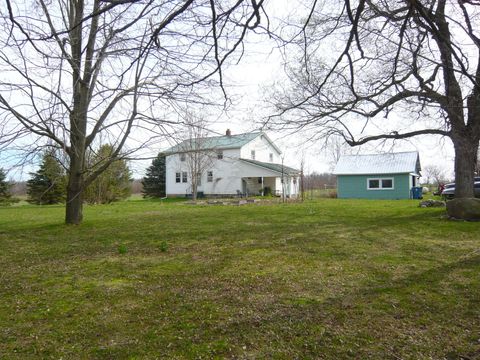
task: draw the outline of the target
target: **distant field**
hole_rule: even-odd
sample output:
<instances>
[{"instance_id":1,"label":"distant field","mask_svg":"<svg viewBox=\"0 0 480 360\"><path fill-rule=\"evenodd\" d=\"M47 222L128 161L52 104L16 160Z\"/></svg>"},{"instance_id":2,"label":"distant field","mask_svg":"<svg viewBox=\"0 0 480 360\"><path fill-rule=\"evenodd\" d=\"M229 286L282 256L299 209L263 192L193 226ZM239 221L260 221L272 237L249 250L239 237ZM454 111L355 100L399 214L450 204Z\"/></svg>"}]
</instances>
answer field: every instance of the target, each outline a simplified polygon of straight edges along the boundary
<instances>
[{"instance_id":1,"label":"distant field","mask_svg":"<svg viewBox=\"0 0 480 360\"><path fill-rule=\"evenodd\" d=\"M85 207L85 223L79 226L64 226L62 206L20 206L0 209L0 359L166 359L175 358L298 359L309 358L332 359L480 359L480 223L445 221L443 209L419 209L416 201L373 201L326 199L294 204L230 206L201 206L175 202L146 201L139 198L111 205Z\"/></svg>"}]
</instances>

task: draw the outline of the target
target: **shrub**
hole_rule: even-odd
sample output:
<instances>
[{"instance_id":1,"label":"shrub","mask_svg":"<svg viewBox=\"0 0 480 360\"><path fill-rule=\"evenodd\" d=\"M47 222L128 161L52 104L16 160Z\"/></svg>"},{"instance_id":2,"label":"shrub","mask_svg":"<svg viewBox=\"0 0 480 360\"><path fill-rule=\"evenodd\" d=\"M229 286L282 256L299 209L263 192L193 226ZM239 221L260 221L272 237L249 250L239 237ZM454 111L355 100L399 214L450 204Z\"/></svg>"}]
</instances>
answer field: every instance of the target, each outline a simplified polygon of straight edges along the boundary
<instances>
[{"instance_id":1,"label":"shrub","mask_svg":"<svg viewBox=\"0 0 480 360\"><path fill-rule=\"evenodd\" d=\"M337 191L335 190L333 190L329 192L328 195L329 198L337 198Z\"/></svg>"}]
</instances>

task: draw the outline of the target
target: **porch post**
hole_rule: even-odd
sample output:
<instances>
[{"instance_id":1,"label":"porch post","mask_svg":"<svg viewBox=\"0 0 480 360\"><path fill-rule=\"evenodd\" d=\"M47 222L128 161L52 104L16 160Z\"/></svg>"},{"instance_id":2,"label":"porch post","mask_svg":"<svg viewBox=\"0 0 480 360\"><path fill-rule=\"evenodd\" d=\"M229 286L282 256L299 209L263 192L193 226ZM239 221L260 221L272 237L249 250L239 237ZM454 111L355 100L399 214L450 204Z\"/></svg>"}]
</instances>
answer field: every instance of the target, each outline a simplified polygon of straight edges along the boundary
<instances>
[{"instance_id":1,"label":"porch post","mask_svg":"<svg viewBox=\"0 0 480 360\"><path fill-rule=\"evenodd\" d=\"M261 180L261 184L262 188L261 189L261 194L263 198L264 194L264 178L262 175Z\"/></svg>"}]
</instances>

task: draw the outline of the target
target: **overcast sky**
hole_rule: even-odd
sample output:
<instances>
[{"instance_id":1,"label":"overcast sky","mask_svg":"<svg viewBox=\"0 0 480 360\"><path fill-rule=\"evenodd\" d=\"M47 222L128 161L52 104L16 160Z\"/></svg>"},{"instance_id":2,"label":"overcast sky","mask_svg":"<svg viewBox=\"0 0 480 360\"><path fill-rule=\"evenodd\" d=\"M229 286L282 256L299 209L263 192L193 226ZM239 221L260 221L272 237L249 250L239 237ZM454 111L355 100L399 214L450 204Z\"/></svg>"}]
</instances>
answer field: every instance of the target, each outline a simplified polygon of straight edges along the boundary
<instances>
[{"instance_id":1,"label":"overcast sky","mask_svg":"<svg viewBox=\"0 0 480 360\"><path fill-rule=\"evenodd\" d=\"M256 130L264 118L272 113L264 97L265 89L272 89L274 82L283 80L283 59L273 40L264 35L249 34L244 55L239 64L225 68L224 73L228 95L232 98L233 102L226 113L212 115L211 130L223 134L228 127L235 134ZM436 165L444 169L448 177L453 177L453 149L450 140L432 136L425 136L394 143L384 144L373 143L351 150L356 153L372 153L390 151L391 152L419 150L422 167L429 165ZM299 168L301 156L305 156L306 172L327 172L332 170L332 160L328 151L324 149L324 144L320 142L312 143L305 143L302 136L281 133L272 131L267 134L275 141L285 154L285 164ZM276 18L301 17L302 1L290 1L276 0L269 2L270 6L269 12L272 25L276 24ZM143 160L130 163L135 178L143 177L146 167L150 165L150 160ZM16 178L25 180L29 177L28 172L34 169L27 167L10 175ZM158 148L149 149L150 153L141 155L155 156L157 152L164 150L172 144L166 143L158 143Z\"/></svg>"}]
</instances>

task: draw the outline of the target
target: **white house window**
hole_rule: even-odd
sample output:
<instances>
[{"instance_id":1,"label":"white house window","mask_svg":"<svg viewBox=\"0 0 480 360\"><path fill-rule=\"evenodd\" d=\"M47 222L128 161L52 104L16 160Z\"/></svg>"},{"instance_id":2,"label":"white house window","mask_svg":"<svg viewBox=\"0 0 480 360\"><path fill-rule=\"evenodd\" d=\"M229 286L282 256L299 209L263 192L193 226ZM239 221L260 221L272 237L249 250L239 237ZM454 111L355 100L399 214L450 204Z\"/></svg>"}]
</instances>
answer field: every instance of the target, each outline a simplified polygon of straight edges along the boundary
<instances>
[{"instance_id":1,"label":"white house window","mask_svg":"<svg viewBox=\"0 0 480 360\"><path fill-rule=\"evenodd\" d=\"M218 150L217 153L217 159L223 159L223 152L222 150Z\"/></svg>"},{"instance_id":2,"label":"white house window","mask_svg":"<svg viewBox=\"0 0 480 360\"><path fill-rule=\"evenodd\" d=\"M255 150L251 150L251 159L255 160Z\"/></svg>"},{"instance_id":3,"label":"white house window","mask_svg":"<svg viewBox=\"0 0 480 360\"><path fill-rule=\"evenodd\" d=\"M269 157L270 162L273 162L273 153L271 153L270 152Z\"/></svg>"},{"instance_id":4,"label":"white house window","mask_svg":"<svg viewBox=\"0 0 480 360\"><path fill-rule=\"evenodd\" d=\"M186 160L186 154L185 153L181 153L180 155L180 159L182 162Z\"/></svg>"},{"instance_id":5,"label":"white house window","mask_svg":"<svg viewBox=\"0 0 480 360\"><path fill-rule=\"evenodd\" d=\"M371 178L367 179L367 189L370 190L390 190L394 189L394 179L392 178Z\"/></svg>"},{"instance_id":6,"label":"white house window","mask_svg":"<svg viewBox=\"0 0 480 360\"><path fill-rule=\"evenodd\" d=\"M201 178L202 176L201 175L203 174L199 173L197 175L197 186L201 186Z\"/></svg>"},{"instance_id":7,"label":"white house window","mask_svg":"<svg viewBox=\"0 0 480 360\"><path fill-rule=\"evenodd\" d=\"M181 181L181 174L180 172L176 172L175 175L176 183L180 183Z\"/></svg>"},{"instance_id":8,"label":"white house window","mask_svg":"<svg viewBox=\"0 0 480 360\"><path fill-rule=\"evenodd\" d=\"M213 171L207 171L207 182L213 182Z\"/></svg>"},{"instance_id":9,"label":"white house window","mask_svg":"<svg viewBox=\"0 0 480 360\"><path fill-rule=\"evenodd\" d=\"M188 181L188 179L187 172L182 172L182 183L187 183Z\"/></svg>"}]
</instances>

